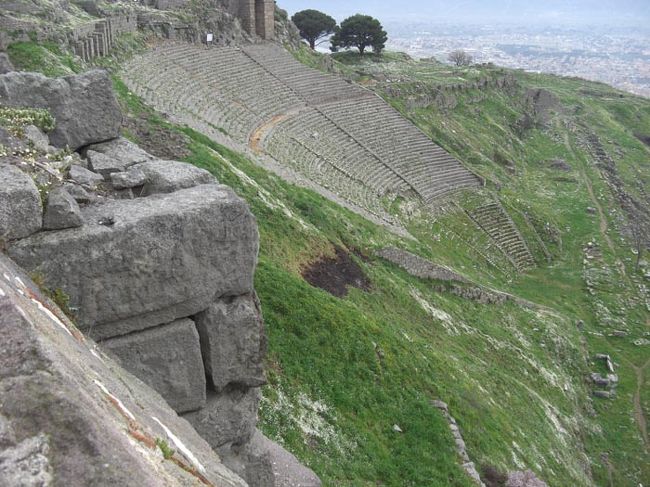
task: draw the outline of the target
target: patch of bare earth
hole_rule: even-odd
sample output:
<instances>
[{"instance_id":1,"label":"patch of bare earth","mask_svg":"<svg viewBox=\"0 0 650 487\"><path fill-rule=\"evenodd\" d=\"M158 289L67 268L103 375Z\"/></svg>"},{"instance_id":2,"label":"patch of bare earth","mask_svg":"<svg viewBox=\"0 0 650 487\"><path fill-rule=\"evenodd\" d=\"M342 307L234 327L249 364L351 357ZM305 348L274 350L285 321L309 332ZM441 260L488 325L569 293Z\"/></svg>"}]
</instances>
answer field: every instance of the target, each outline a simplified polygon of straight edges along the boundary
<instances>
[{"instance_id":1,"label":"patch of bare earth","mask_svg":"<svg viewBox=\"0 0 650 487\"><path fill-rule=\"evenodd\" d=\"M335 255L331 257L323 257L312 263L302 271L302 277L313 286L320 288L337 297L344 297L348 292L348 285L363 290L370 290L370 280L366 277L361 268L342 247L335 247Z\"/></svg>"},{"instance_id":2,"label":"patch of bare earth","mask_svg":"<svg viewBox=\"0 0 650 487\"><path fill-rule=\"evenodd\" d=\"M189 150L187 149L188 139L185 135L169 129L163 126L152 125L144 115L140 117L136 116L126 116L124 122L124 128L136 138L139 146L151 154L162 159L173 160L182 160L190 154Z\"/></svg>"}]
</instances>

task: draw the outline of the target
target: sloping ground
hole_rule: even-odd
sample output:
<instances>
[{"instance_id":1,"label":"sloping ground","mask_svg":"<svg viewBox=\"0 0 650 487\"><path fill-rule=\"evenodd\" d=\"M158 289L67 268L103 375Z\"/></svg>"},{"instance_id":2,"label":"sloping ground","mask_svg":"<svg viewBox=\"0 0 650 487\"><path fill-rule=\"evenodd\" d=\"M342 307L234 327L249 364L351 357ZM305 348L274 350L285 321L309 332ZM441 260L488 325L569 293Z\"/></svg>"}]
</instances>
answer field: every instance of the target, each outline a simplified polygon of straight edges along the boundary
<instances>
[{"instance_id":1,"label":"sloping ground","mask_svg":"<svg viewBox=\"0 0 650 487\"><path fill-rule=\"evenodd\" d=\"M373 93L338 78L304 66L279 46L271 44L255 45L242 48L221 48L207 49L195 45L166 43L134 59L124 68L123 77L130 89L158 109L171 114L186 114L197 122L188 124L201 131L203 122L254 149L260 150L358 205L380 214L384 207L383 197L390 201L399 195L414 198L426 204L435 204L440 197L463 188L478 187L480 180Z\"/></svg>"},{"instance_id":2,"label":"sloping ground","mask_svg":"<svg viewBox=\"0 0 650 487\"><path fill-rule=\"evenodd\" d=\"M647 181L647 168L634 162L647 160L647 149L632 135L650 124L650 107L646 101L621 97L607 88L590 83L611 98L591 100L576 95L584 82L518 73L518 83L555 90L568 115L547 128L535 128L520 137L512 127L522 113L513 84L492 80L486 92L475 88L453 93L458 106L405 108L419 76L441 84L494 76L496 70L481 67L458 71L429 63L387 65L368 60L378 70L401 72L405 83L393 83L390 101L435 135L444 146L502 187L499 197L529 244L530 251L540 262L542 244L554 256L553 266L536 268L525 276L511 275L511 265L487 233L481 232L461 207L431 218L415 212L406 224L418 241L402 240L314 193L283 182L251 162L192 131L165 122L122 89L123 100L151 124L188 134L191 163L207 168L248 200L260 226L260 267L255 278L270 336L270 384L264 391L261 427L315 469L327 485L403 485L420 486L473 485L461 468L454 438L433 399L446 401L466 444L469 457L479 468L488 463L502 470L531 468L551 486L608 485L635 486L650 478L643 441L634 413L647 411L647 393L631 367L642 367L647 359L647 345L641 345L647 321L647 293L642 272L634 272L631 257L614 225L619 215L609 193L580 147L574 130L565 131L567 121L578 120L597 131L606 144L625 180ZM335 245L372 255L379 247L396 246L456 270L470 279L545 304L546 309L523 308L513 302L488 305L462 299L433 282L421 281L381 259L355 260L372 283L369 292L351 288L346 298L337 298L304 282L300 272L307 264L332 254ZM589 356L596 352L610 353L620 379L615 398L590 398L592 385L585 380L591 371L607 372ZM592 216L587 211L593 203L578 171L582 168L605 212ZM508 173L491 159L497 146L514 162L515 173ZM599 218L607 218L614 248L609 252L599 233ZM590 241L605 250L600 258L591 260L582 251ZM562 181L547 161L562 158L572 170L562 172ZM631 282L620 278L613 256L621 259ZM607 336L622 326L629 334L625 337ZM566 150L565 134L574 153Z\"/></svg>"},{"instance_id":3,"label":"sloping ground","mask_svg":"<svg viewBox=\"0 0 650 487\"><path fill-rule=\"evenodd\" d=\"M380 258L360 259L350 251L357 248L364 256L393 244L434 261L439 260L425 249L433 243L430 229L418 235L420 243L403 240L307 190L296 188L270 175L255 164L186 128L192 154L187 160L208 169L248 200L260 226L260 258L256 282L270 336L269 386L264 389L260 424L265 433L283 444L316 471L326 485L474 486L463 468L453 433L435 400L445 401L461 432L467 455L480 471L484 464L495 465L499 470L532 469L552 485L591 485L584 461L581 431L592 426L584 412L586 393L582 379L583 359L577 331L563 315L520 307L517 303L483 304L446 292L440 282L418 279ZM339 246L368 279L361 289L347 285L347 295L341 299L306 282L301 273L313 263L334 261ZM142 107L133 96L124 96L154 124L178 130ZM323 275L328 283L347 276L346 271L333 266ZM461 227L476 228L463 210L457 212ZM489 256L506 260L495 247L484 250ZM456 254L449 240L444 244Z\"/></svg>"},{"instance_id":4,"label":"sloping ground","mask_svg":"<svg viewBox=\"0 0 650 487\"><path fill-rule=\"evenodd\" d=\"M458 158L467 162L488 181L488 188L499 188L498 198L526 240L530 252L539 264L551 258L551 265L532 270L509 283L501 282L498 287L567 313L581 329L580 340L591 357L587 364L591 372L608 373L603 364L592 358L599 353L611 355L619 381L609 398L594 397L590 407L597 427L584 433L594 485L636 486L650 480L643 426L647 417L649 398L641 374L648 357L648 253L637 269L634 245L628 229L640 222L628 215L631 201L644 202L648 214L647 189L650 182L650 151L637 136L650 126L650 104L648 100L579 79L529 74L492 67L455 68L431 62L417 62L389 52L380 60L342 53L338 67L347 75L372 88ZM494 253L494 239L483 240L464 219L475 205L467 205L462 212L440 216L433 225L417 225L437 237L431 248L439 260L465 267L463 274L500 281L510 265ZM557 101L541 118L531 109L527 94L546 90ZM528 114L530 125L522 127ZM551 485L572 485L555 481Z\"/></svg>"}]
</instances>

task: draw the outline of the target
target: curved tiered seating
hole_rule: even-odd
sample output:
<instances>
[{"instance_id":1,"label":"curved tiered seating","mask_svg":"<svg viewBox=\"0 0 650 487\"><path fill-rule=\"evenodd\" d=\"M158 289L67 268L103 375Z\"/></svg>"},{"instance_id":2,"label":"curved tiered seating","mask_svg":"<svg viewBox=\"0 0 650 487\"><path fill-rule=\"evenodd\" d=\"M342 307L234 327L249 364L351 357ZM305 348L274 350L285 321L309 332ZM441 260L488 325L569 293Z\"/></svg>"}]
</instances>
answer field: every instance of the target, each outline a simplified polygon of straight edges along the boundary
<instances>
[{"instance_id":1,"label":"curved tiered seating","mask_svg":"<svg viewBox=\"0 0 650 487\"><path fill-rule=\"evenodd\" d=\"M130 88L158 108L167 111L180 111L189 112L215 126L221 128L238 141L246 143L254 128L268 118L304 104L299 97L276 78L236 48L207 49L189 44L168 44L137 58L125 67L124 78Z\"/></svg>"},{"instance_id":2,"label":"curved tiered seating","mask_svg":"<svg viewBox=\"0 0 650 487\"><path fill-rule=\"evenodd\" d=\"M492 238L504 254L506 254L518 270L524 270L535 265L534 259L523 238L520 234L515 225L506 212L498 203L494 202L473 209L468 211L469 216Z\"/></svg>"},{"instance_id":3,"label":"curved tiered seating","mask_svg":"<svg viewBox=\"0 0 650 487\"><path fill-rule=\"evenodd\" d=\"M460 188L478 186L480 180L375 94L340 78L306 67L297 61L285 50L274 44L251 45L241 49L233 47L211 48L187 44L166 43L132 60L123 70L123 78L131 90L157 109L174 114L196 128L208 126L222 130L239 142L249 143L256 150L263 149L276 159L342 196L371 211L381 211L383 198L405 193L419 197L426 203L433 203L441 196Z\"/></svg>"},{"instance_id":4,"label":"curved tiered seating","mask_svg":"<svg viewBox=\"0 0 650 487\"><path fill-rule=\"evenodd\" d=\"M277 124L269 137L274 143L273 147L281 147L284 141L294 140L350 178L368 186L380 195L390 192L402 192L408 190L409 185L384 163L315 109L307 109Z\"/></svg>"},{"instance_id":5,"label":"curved tiered seating","mask_svg":"<svg viewBox=\"0 0 650 487\"><path fill-rule=\"evenodd\" d=\"M431 203L439 196L456 188L480 184L478 178L468 171L454 158L438 146L434 144L420 131L388 105L378 98L372 97L328 104L320 106L319 110L353 137L368 147L413 186L426 203Z\"/></svg>"}]
</instances>

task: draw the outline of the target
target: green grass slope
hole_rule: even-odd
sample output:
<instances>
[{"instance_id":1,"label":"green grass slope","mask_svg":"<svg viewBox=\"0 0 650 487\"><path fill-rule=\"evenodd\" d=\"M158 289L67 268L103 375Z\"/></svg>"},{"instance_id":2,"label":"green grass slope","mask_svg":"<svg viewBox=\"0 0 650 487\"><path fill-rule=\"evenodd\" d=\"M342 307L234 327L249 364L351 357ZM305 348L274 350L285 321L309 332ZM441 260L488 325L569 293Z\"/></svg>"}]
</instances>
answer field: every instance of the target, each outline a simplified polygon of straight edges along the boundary
<instances>
[{"instance_id":1,"label":"green grass slope","mask_svg":"<svg viewBox=\"0 0 650 487\"><path fill-rule=\"evenodd\" d=\"M183 140L184 159L210 171L248 201L259 223L261 242L256 287L262 303L269 340L268 374L259 426L315 470L326 486L474 486L462 468L451 432L432 400L444 400L458 423L473 462L503 470L532 469L551 486L633 486L650 482L647 452L638 420L648 413L648 397L643 381L647 359L648 296L642 269L636 270L629 244L620 233L626 218L587 144L594 133L615 163L627 192L641 199L648 179L648 148L638 140L650 128L650 103L597 84L554 77L502 71L490 67L455 70L430 62L419 63L391 53L380 60L345 55L333 67L378 92L435 140L488 180L488 187L477 193L458 195L435 214L398 205L394 209L415 239L406 241L310 191L287 184L250 161L187 128L175 126L142 104L116 77L115 84L128 120L143 123L151 130L132 130L128 122L124 134L146 145L154 135ZM504 290L538 304L530 307L511 301L501 304L483 304L459 297L445 283L416 279L373 253L385 245L395 245L450 266L480 284ZM470 221L465 210L496 197L501 201L527 240L539 266L519 276ZM367 290L352 288L340 299L307 283L300 274L315 261L335 254L335 247L345 248L370 282ZM591 359L594 353L609 353L616 364L620 382L614 399L592 399L588 373L604 369ZM517 122L529 109L524 102L526 88L545 88L560 100L547 118L522 131ZM443 84L458 85L505 76L516 78L516 84L445 92ZM303 50L299 56L319 67L329 64ZM556 171L547 162L560 157L570 170ZM625 337L609 336L614 329L628 331ZM589 241L597 252L584 253Z\"/></svg>"}]
</instances>

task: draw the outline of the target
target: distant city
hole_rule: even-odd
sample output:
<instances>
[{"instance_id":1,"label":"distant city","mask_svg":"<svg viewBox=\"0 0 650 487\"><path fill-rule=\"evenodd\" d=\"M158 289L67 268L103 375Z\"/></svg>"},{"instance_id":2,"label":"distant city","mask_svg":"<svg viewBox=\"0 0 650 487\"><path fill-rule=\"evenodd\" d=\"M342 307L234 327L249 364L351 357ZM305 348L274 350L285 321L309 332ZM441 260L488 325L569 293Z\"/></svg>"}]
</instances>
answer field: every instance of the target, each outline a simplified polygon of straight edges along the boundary
<instances>
[{"instance_id":1,"label":"distant city","mask_svg":"<svg viewBox=\"0 0 650 487\"><path fill-rule=\"evenodd\" d=\"M414 23L385 23L389 36L387 49L403 51L416 58L433 57L446 63L449 52L460 48L472 55L476 63L492 62L503 67L520 68L528 71L551 73L566 76L576 76L591 80L604 82L620 89L650 98L650 30L642 27L613 28L602 26L580 26L542 27L503 25L469 25Z\"/></svg>"}]
</instances>

